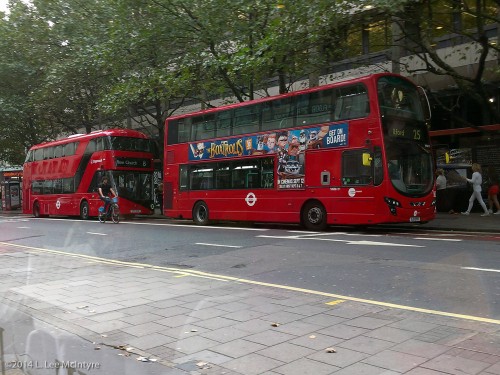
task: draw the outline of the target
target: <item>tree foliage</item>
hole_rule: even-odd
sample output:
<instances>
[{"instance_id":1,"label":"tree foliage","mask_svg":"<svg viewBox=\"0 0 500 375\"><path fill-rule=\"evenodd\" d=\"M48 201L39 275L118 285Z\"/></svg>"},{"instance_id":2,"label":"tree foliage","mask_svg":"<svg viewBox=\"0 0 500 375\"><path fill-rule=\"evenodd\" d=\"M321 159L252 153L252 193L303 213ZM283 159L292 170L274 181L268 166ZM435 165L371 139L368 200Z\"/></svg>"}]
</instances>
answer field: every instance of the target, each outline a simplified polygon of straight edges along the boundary
<instances>
[{"instance_id":1,"label":"tree foliage","mask_svg":"<svg viewBox=\"0 0 500 375\"><path fill-rule=\"evenodd\" d=\"M405 55L412 59L396 59L408 73L429 72L450 77L464 95L476 101L492 121L498 121L498 113L488 100L490 92L486 81L499 66L491 63L491 56L500 51L490 36L491 25L498 22L499 0L308 0L34 0L28 5L21 0L10 0L10 12L0 19L0 159L19 163L27 147L63 134L114 126L134 126L162 139L164 120L185 103L203 103L209 107L212 98L222 98L229 102L250 100L271 93L268 88L274 85L284 94L296 82L315 84L315 79L334 61L346 58L353 47L347 35L363 24L383 15L400 26L401 39L392 38L397 47L404 40ZM452 34L463 49L451 48L448 54L439 53L434 41L443 33ZM464 59L474 50L476 71L472 74L450 62L450 58ZM465 24L457 24L458 18Z\"/></svg>"}]
</instances>

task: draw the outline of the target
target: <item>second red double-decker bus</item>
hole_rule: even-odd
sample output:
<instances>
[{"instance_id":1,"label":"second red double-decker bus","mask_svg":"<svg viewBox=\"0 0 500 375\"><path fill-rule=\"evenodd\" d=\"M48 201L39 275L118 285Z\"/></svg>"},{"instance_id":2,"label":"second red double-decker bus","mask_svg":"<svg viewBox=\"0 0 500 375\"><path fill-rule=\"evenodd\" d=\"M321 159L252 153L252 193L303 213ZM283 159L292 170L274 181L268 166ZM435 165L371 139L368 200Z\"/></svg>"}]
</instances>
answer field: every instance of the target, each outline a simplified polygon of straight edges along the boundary
<instances>
[{"instance_id":1,"label":"second red double-decker bus","mask_svg":"<svg viewBox=\"0 0 500 375\"><path fill-rule=\"evenodd\" d=\"M120 212L125 215L144 214L153 214L153 145L150 139L138 131L119 129L112 129L93 132L89 134L74 135L63 139L34 146L29 150L23 169L23 212L37 217L41 216L56 215L79 216L83 219L98 215L98 209L103 203L99 198L97 188L103 176L107 175L119 197Z\"/></svg>"},{"instance_id":2,"label":"second red double-decker bus","mask_svg":"<svg viewBox=\"0 0 500 375\"><path fill-rule=\"evenodd\" d=\"M368 225L382 223L425 222L435 218L435 199L433 165L426 122L429 118L428 105L423 94L411 81L399 75L381 73L306 90L169 118L166 123L164 186L164 214L169 217L192 218L197 224L206 224L210 220L222 220L300 223L313 230L323 229L329 224Z\"/></svg>"}]
</instances>

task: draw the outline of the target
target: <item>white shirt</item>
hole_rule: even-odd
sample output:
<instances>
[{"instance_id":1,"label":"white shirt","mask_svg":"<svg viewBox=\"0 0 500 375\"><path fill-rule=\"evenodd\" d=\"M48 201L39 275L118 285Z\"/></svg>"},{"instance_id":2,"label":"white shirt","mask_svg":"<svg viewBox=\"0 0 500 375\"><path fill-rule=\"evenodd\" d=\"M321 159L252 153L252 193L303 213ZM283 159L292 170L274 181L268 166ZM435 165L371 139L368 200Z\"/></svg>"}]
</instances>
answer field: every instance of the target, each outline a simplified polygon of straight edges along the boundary
<instances>
[{"instance_id":1,"label":"white shirt","mask_svg":"<svg viewBox=\"0 0 500 375\"><path fill-rule=\"evenodd\" d=\"M474 172L472 175L471 179L467 179L468 182L472 183L473 186L473 190L477 192L481 192L482 190L481 186L482 182L482 177L480 173L478 172Z\"/></svg>"},{"instance_id":2,"label":"white shirt","mask_svg":"<svg viewBox=\"0 0 500 375\"><path fill-rule=\"evenodd\" d=\"M437 190L447 189L446 188L447 181L445 176L443 175L438 175L438 176L436 180L436 184Z\"/></svg>"}]
</instances>

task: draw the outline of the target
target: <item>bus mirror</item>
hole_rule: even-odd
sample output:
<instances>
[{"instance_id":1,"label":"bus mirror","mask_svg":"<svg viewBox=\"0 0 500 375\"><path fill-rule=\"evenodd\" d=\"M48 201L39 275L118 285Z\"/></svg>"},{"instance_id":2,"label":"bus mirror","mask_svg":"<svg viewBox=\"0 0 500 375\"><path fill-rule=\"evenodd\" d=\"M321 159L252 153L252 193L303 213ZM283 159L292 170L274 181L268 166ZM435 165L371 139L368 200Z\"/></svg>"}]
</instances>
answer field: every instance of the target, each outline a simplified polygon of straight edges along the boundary
<instances>
[{"instance_id":1,"label":"bus mirror","mask_svg":"<svg viewBox=\"0 0 500 375\"><path fill-rule=\"evenodd\" d=\"M371 161L373 160L370 153L363 153L362 156L362 160L363 166L371 166Z\"/></svg>"}]
</instances>

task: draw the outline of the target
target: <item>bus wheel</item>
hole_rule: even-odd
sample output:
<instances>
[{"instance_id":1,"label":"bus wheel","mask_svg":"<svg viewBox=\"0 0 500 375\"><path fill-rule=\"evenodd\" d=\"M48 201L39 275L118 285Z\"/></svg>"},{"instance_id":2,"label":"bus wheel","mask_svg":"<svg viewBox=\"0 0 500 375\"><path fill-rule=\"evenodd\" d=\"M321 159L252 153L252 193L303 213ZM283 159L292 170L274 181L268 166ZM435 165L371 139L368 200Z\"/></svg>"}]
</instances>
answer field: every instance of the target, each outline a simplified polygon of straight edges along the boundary
<instances>
[{"instance_id":1,"label":"bus wheel","mask_svg":"<svg viewBox=\"0 0 500 375\"><path fill-rule=\"evenodd\" d=\"M40 207L38 202L34 202L33 207L33 215L35 218L39 218L41 217L40 212Z\"/></svg>"},{"instance_id":2,"label":"bus wheel","mask_svg":"<svg viewBox=\"0 0 500 375\"><path fill-rule=\"evenodd\" d=\"M89 206L87 201L83 201L81 204L80 209L80 218L83 220L88 220L89 218Z\"/></svg>"},{"instance_id":3,"label":"bus wheel","mask_svg":"<svg viewBox=\"0 0 500 375\"><path fill-rule=\"evenodd\" d=\"M207 225L209 221L209 211L207 206L205 202L201 201L196 203L193 209L193 221L198 225Z\"/></svg>"},{"instance_id":4,"label":"bus wheel","mask_svg":"<svg viewBox=\"0 0 500 375\"><path fill-rule=\"evenodd\" d=\"M303 224L307 229L312 230L323 230L327 227L327 222L326 218L327 216L326 211L323 205L318 202L312 201L305 204L302 213L302 220Z\"/></svg>"}]
</instances>

